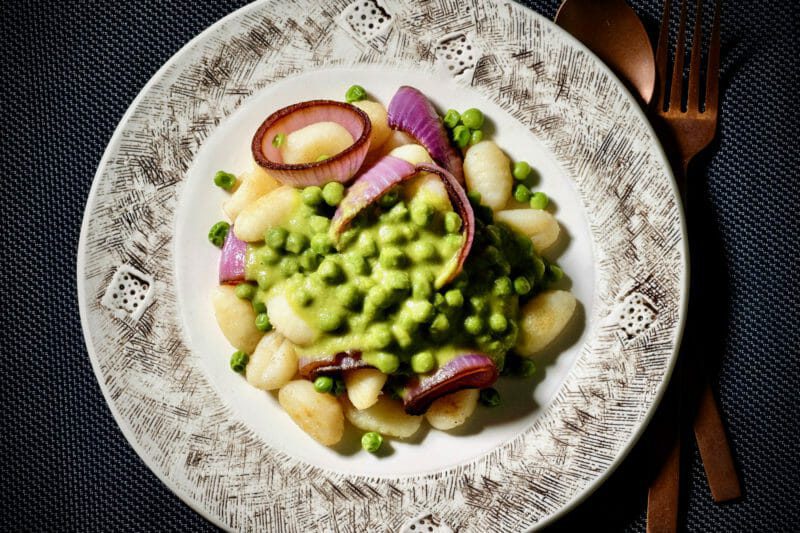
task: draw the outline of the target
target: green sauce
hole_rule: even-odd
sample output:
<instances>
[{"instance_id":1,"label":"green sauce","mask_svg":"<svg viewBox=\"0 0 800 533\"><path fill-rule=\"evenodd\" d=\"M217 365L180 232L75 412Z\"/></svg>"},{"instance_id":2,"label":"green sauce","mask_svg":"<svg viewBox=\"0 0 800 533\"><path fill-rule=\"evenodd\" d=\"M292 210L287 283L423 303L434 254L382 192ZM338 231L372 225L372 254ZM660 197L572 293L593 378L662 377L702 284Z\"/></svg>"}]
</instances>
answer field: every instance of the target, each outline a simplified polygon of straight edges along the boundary
<instances>
[{"instance_id":1,"label":"green sauce","mask_svg":"<svg viewBox=\"0 0 800 533\"><path fill-rule=\"evenodd\" d=\"M329 232L333 208L318 200L319 188L299 192L307 201L300 203L282 227L269 230L263 243L247 245L245 278L258 284L252 299L255 305L266 301L272 291L282 290L296 313L321 333L312 345L299 348L301 355L323 357L346 350L361 350L363 359L386 373L410 374L413 368L432 372L466 349L488 353L502 369L505 354L516 342L519 299L531 297L535 289L521 296L510 281L524 278L534 288L543 276L532 265L542 264L531 248L529 239L487 221L478 221L473 249L459 278L437 290L434 281L462 244L460 218L451 210L443 211L419 196L406 203L392 190L375 205L363 211L335 243Z\"/></svg>"}]
</instances>

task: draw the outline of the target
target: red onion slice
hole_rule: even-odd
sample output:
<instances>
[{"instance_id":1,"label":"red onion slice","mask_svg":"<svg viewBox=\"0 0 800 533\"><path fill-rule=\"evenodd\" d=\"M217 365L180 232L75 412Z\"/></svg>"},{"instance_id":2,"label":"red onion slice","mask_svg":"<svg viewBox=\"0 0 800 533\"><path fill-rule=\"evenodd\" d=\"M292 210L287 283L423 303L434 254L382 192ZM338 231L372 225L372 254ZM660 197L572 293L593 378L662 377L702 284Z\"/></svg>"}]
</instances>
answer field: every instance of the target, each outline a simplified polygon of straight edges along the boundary
<instances>
[{"instance_id":1,"label":"red onion slice","mask_svg":"<svg viewBox=\"0 0 800 533\"><path fill-rule=\"evenodd\" d=\"M404 160L391 156L384 156L364 172L357 179L349 188L345 197L338 207L332 219L331 232L334 238L339 235L357 214L377 200L387 191L397 184L415 175L417 171L414 165Z\"/></svg>"},{"instance_id":2,"label":"red onion slice","mask_svg":"<svg viewBox=\"0 0 800 533\"><path fill-rule=\"evenodd\" d=\"M245 280L245 260L247 244L236 237L233 226L231 226L225 239L223 246L219 264L219 283L237 283Z\"/></svg>"},{"instance_id":3,"label":"red onion slice","mask_svg":"<svg viewBox=\"0 0 800 533\"><path fill-rule=\"evenodd\" d=\"M367 154L371 129L371 123L366 113L353 105L329 100L315 100L299 103L283 108L273 113L263 122L254 135L251 148L255 161L280 182L297 187L313 185L322 185L331 181L346 183L357 173ZM288 134L315 123L328 121L340 124L350 133L354 140L353 144L341 152L321 161L302 164L283 164L279 148L272 145L274 137L278 134Z\"/></svg>"},{"instance_id":4,"label":"red onion slice","mask_svg":"<svg viewBox=\"0 0 800 533\"><path fill-rule=\"evenodd\" d=\"M388 109L388 123L391 128L406 132L413 137L428 150L433 160L450 172L456 179L458 183L464 183L462 158L450 142L448 135L436 110L424 94L417 89L409 86L401 86L390 102Z\"/></svg>"},{"instance_id":5,"label":"red onion slice","mask_svg":"<svg viewBox=\"0 0 800 533\"><path fill-rule=\"evenodd\" d=\"M415 381L408 385L402 395L404 408L407 413L414 415L419 415L424 413L433 401L452 392L468 388L484 388L493 384L498 376L498 370L491 358L486 355L478 353L467 353L456 357L450 361L431 375Z\"/></svg>"},{"instance_id":6,"label":"red onion slice","mask_svg":"<svg viewBox=\"0 0 800 533\"><path fill-rule=\"evenodd\" d=\"M319 358L301 357L299 361L299 375L305 379L312 380L316 379L320 375L325 375L339 373L343 371L371 367L371 366L361 359L361 352L357 351L350 351L348 352L342 352L331 356Z\"/></svg>"},{"instance_id":7,"label":"red onion slice","mask_svg":"<svg viewBox=\"0 0 800 533\"><path fill-rule=\"evenodd\" d=\"M462 219L463 243L458 252L452 256L435 281L435 285L437 289L442 287L451 281L461 273L465 261L471 250L474 238L475 228L475 221L473 209L463 188L457 181L454 176L444 169L438 166L425 163L416 165L417 170L435 174L440 177L445 187L455 210Z\"/></svg>"}]
</instances>

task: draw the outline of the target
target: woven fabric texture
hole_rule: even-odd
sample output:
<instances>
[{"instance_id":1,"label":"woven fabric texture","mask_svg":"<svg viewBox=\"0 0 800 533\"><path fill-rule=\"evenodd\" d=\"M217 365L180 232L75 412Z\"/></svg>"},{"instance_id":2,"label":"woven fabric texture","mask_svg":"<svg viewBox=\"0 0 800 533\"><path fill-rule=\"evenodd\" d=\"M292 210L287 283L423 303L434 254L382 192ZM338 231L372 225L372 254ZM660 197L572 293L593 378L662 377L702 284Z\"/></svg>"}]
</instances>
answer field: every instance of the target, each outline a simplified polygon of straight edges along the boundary
<instances>
[{"instance_id":1,"label":"woven fabric texture","mask_svg":"<svg viewBox=\"0 0 800 533\"><path fill-rule=\"evenodd\" d=\"M105 2L66 0L58 3L5 0L0 7L0 60L4 82L0 88L0 153L4 169L2 213L10 228L3 248L0 291L6 324L0 342L3 357L0 420L1 480L0 529L16 531L207 531L215 528L174 496L138 458L117 427L95 380L84 344L76 300L75 257L83 211L96 167L119 119L145 83L167 59L206 27L245 3L228 0ZM800 524L799 423L797 412L800 387L800 247L797 214L800 210L800 155L797 138L800 122L794 97L798 88L800 9L795 1L727 0L723 15L720 137L692 169L691 240L704 307L691 318L687 334L708 362L725 415L746 492L742 501L722 506L712 503L695 445L686 431L684 491L681 520L687 531L793 531ZM645 531L647 443L642 441L603 487L552 529L556 530ZM661 14L661 1L630 1L655 36ZM523 3L552 19L559 4L556 0L532 0Z\"/></svg>"}]
</instances>

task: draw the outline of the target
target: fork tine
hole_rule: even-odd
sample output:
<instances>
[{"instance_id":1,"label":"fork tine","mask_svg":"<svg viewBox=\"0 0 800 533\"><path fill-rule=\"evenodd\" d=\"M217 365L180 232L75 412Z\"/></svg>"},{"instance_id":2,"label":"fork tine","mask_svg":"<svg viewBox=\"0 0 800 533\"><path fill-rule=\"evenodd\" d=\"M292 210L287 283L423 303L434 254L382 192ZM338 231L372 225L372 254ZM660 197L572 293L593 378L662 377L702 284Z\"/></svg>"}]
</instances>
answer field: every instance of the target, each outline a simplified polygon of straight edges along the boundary
<instances>
[{"instance_id":1,"label":"fork tine","mask_svg":"<svg viewBox=\"0 0 800 533\"><path fill-rule=\"evenodd\" d=\"M721 2L718 0L715 3L715 11L710 46L708 54L707 78L705 102L705 112L717 113L718 107L719 64L720 60L720 6Z\"/></svg>"},{"instance_id":2,"label":"fork tine","mask_svg":"<svg viewBox=\"0 0 800 533\"><path fill-rule=\"evenodd\" d=\"M685 33L686 11L686 4L687 0L681 1L681 8L679 26L675 55L673 63L673 70L671 82L670 98L669 109L676 109L680 111L681 107L683 76L683 70L685 54Z\"/></svg>"},{"instance_id":3,"label":"fork tine","mask_svg":"<svg viewBox=\"0 0 800 533\"><path fill-rule=\"evenodd\" d=\"M690 64L690 69L688 87L687 111L694 112L699 112L700 67L702 46L702 4L701 0L697 0L696 4L694 29L692 38Z\"/></svg>"},{"instance_id":4,"label":"fork tine","mask_svg":"<svg viewBox=\"0 0 800 533\"><path fill-rule=\"evenodd\" d=\"M669 22L671 7L671 0L665 0L661 26L659 34L656 55L656 71L657 77L655 90L656 94L653 101L658 111L662 111L664 106L664 98L666 93L667 81L666 77L669 39Z\"/></svg>"}]
</instances>

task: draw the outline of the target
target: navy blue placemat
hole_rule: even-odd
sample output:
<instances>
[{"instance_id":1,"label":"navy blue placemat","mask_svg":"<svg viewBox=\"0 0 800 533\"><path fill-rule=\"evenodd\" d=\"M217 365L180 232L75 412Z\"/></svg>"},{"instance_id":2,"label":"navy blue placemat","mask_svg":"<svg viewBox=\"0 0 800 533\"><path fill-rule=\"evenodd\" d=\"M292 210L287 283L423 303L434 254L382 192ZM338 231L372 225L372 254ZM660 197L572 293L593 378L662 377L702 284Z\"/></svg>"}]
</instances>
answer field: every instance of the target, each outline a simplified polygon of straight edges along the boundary
<instances>
[{"instance_id":1,"label":"navy blue placemat","mask_svg":"<svg viewBox=\"0 0 800 533\"><path fill-rule=\"evenodd\" d=\"M198 531L215 529L158 481L125 441L99 391L84 347L76 301L75 256L83 211L95 169L119 119L144 84L174 52L209 25L245 3L227 0L93 2L83 1L42 2L5 0L1 6L0 152L2 159L2 212L5 225L0 288L3 311L0 426L1 479L0 530L137 531ZM796 104L800 19L796 1L730 0L723 15L722 111L719 140L696 166L693 240L703 260L707 312L691 323L711 363L746 492L741 502L720 506L711 501L694 443L687 437L686 500L681 519L689 531L791 531L800 523L800 490L797 400L800 388L800 252L798 223L800 185L799 120ZM553 528L559 530L645 531L646 489L641 473L648 455L641 444L599 491ZM661 8L657 0L631 1L651 31L656 32ZM525 3L551 19L557 7L557 0L533 0Z\"/></svg>"}]
</instances>

